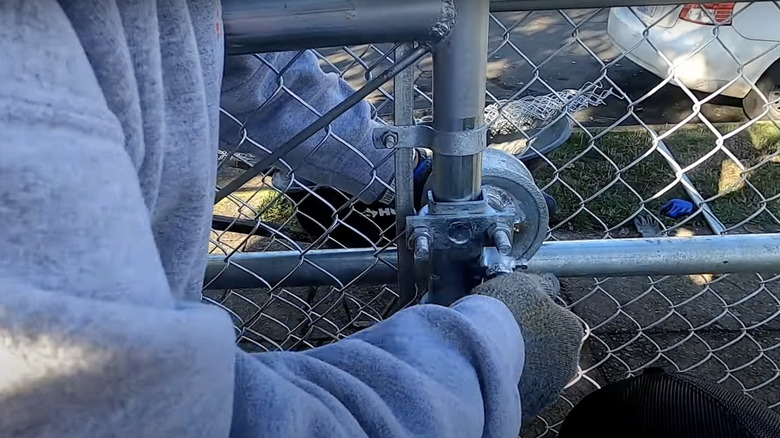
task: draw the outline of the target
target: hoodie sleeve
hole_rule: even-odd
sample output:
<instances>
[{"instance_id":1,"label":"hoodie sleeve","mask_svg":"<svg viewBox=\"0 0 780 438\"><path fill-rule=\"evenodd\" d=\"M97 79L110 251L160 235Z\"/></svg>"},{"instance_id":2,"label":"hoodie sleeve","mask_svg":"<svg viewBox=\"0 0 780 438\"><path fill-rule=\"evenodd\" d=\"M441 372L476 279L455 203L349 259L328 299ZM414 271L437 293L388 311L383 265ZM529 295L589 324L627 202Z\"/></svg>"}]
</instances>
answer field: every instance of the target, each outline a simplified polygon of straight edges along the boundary
<instances>
[{"instance_id":1,"label":"hoodie sleeve","mask_svg":"<svg viewBox=\"0 0 780 438\"><path fill-rule=\"evenodd\" d=\"M520 429L521 413L517 386L524 362L523 342L518 325L505 305L497 300L482 296L469 296L448 308L432 305L422 305L408 309L373 327L333 344L303 353L279 352L254 355L240 354L237 363L237 382L232 432L234 437L282 436L303 437L516 437Z\"/></svg>"},{"instance_id":2,"label":"hoodie sleeve","mask_svg":"<svg viewBox=\"0 0 780 438\"><path fill-rule=\"evenodd\" d=\"M231 421L236 349L231 321L222 310L200 304L183 305L174 301L160 258L135 167L125 149L122 126L110 110L75 30L57 2L50 0L13 0L0 3L0 224L0 437L166 436L209 437L228 436Z\"/></svg>"},{"instance_id":3,"label":"hoodie sleeve","mask_svg":"<svg viewBox=\"0 0 780 438\"><path fill-rule=\"evenodd\" d=\"M517 324L504 304L486 297L469 297L451 307L417 306L335 344L301 353L245 354L234 345L235 335L228 314L216 307L174 300L158 252L136 170L124 147L123 129L107 105L81 44L56 1L0 1L0 232L0 436L28 437L139 436L223 437L227 436L342 437L369 436L513 436L519 428L520 414L517 386L523 363L522 341Z\"/></svg>"},{"instance_id":4,"label":"hoodie sleeve","mask_svg":"<svg viewBox=\"0 0 780 438\"><path fill-rule=\"evenodd\" d=\"M276 149L354 92L349 84L334 74L326 74L319 66L316 56L310 51L298 52L286 52L257 55L230 56L226 58L221 105L228 114L222 114L220 126L220 147L226 150L233 150L240 144L238 151L251 152L261 157ZM393 174L392 151L374 148L371 132L376 125L371 119L370 105L364 101L350 109L330 125L329 129L318 132L284 157L285 162L302 178L320 184L337 188L359 197L363 202L372 203L386 193ZM243 127L247 135L260 146L243 139Z\"/></svg>"}]
</instances>

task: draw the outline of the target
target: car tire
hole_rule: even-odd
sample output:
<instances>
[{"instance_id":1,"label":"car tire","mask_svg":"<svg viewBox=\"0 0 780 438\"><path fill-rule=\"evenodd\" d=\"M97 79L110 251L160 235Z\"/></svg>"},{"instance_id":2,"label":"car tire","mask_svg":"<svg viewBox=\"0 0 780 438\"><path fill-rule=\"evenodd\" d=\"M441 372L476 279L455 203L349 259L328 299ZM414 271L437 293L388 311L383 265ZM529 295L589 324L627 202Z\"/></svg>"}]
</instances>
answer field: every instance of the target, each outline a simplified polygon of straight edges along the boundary
<instances>
[{"instance_id":1,"label":"car tire","mask_svg":"<svg viewBox=\"0 0 780 438\"><path fill-rule=\"evenodd\" d=\"M770 103L769 111L763 117L780 120L780 61L770 67L761 77L756 83L756 87ZM746 115L751 119L755 119L760 117L764 111L765 102L756 90L752 89L743 100L743 108Z\"/></svg>"}]
</instances>

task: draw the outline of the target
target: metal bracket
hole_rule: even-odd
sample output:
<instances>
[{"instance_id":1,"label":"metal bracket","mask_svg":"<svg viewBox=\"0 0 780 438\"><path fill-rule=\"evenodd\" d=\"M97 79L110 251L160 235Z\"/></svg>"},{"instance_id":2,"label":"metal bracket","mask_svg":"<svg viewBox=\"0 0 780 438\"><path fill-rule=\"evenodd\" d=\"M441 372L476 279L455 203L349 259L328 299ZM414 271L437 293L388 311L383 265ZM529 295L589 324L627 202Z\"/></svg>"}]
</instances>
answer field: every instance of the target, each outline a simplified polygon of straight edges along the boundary
<instances>
[{"instance_id":1,"label":"metal bracket","mask_svg":"<svg viewBox=\"0 0 780 438\"><path fill-rule=\"evenodd\" d=\"M485 275L487 278L491 278L501 274L505 274L513 272L516 266L517 262L515 258L510 256L500 254L496 248L487 247L483 249L483 251L480 262L481 266L485 269Z\"/></svg>"},{"instance_id":2,"label":"metal bracket","mask_svg":"<svg viewBox=\"0 0 780 438\"><path fill-rule=\"evenodd\" d=\"M514 222L510 225L512 246L511 255L516 258L530 259L545 239L548 228L549 217L545 200L529 171L518 159L500 150L488 149L483 152L482 198L496 211L503 213L511 213L514 217ZM465 203L452 204L462 214ZM433 188L430 179L424 189L424 194ZM419 200L424 204L431 201L429 197ZM499 238L505 243L505 236L497 235L493 238ZM433 208L443 208L437 205Z\"/></svg>"},{"instance_id":3,"label":"metal bracket","mask_svg":"<svg viewBox=\"0 0 780 438\"><path fill-rule=\"evenodd\" d=\"M487 125L472 130L453 132L436 131L432 126L422 124L413 126L385 126L374 129L372 134L374 146L379 149L390 148L409 148L424 147L433 149L436 154L451 156L470 156L483 151L487 146Z\"/></svg>"},{"instance_id":4,"label":"metal bracket","mask_svg":"<svg viewBox=\"0 0 780 438\"><path fill-rule=\"evenodd\" d=\"M496 247L507 252L511 252L512 226L516 216L511 212L498 212L489 206L485 197L475 201L453 202L435 202L429 190L428 194L429 200L418 216L411 216L406 218L406 229L410 238L408 244L416 253L416 261L421 262L427 260L430 250L449 250L473 248ZM508 244L508 250L503 249Z\"/></svg>"}]
</instances>

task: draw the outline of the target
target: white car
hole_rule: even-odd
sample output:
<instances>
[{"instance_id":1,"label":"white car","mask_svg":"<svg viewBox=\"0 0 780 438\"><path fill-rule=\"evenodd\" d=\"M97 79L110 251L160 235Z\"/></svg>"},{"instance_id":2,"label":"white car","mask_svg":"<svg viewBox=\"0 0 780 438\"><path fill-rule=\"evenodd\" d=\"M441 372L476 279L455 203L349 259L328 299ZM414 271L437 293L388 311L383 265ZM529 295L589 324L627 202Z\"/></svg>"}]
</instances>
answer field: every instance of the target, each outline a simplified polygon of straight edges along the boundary
<instances>
[{"instance_id":1,"label":"white car","mask_svg":"<svg viewBox=\"0 0 780 438\"><path fill-rule=\"evenodd\" d=\"M633 62L662 78L671 77L674 84L700 91L741 98L746 114L752 118L767 116L780 120L780 18L780 7L772 2L755 3L710 3L669 6L648 6L611 9L608 24L608 33L616 45ZM770 102L768 106L761 94Z\"/></svg>"}]
</instances>

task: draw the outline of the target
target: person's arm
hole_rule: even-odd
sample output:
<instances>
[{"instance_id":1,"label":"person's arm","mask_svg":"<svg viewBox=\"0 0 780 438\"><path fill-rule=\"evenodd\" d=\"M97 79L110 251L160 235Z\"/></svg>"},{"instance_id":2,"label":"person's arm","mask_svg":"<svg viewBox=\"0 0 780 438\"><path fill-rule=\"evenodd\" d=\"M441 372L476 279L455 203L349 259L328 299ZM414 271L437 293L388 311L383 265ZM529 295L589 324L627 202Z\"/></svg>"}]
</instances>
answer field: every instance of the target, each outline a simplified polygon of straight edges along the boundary
<instances>
[{"instance_id":1,"label":"person's arm","mask_svg":"<svg viewBox=\"0 0 780 438\"><path fill-rule=\"evenodd\" d=\"M476 437L517 437L522 421L530 421L551 404L576 373L582 336L582 326L575 315L553 302L559 291L558 279L550 275L512 273L491 279L474 288L473 293L448 308L432 305L420 305L405 310L385 321L339 342L303 353L242 354L238 359L235 407L232 430L237 437L285 435L295 437L417 436Z\"/></svg>"},{"instance_id":2,"label":"person's arm","mask_svg":"<svg viewBox=\"0 0 780 438\"><path fill-rule=\"evenodd\" d=\"M282 436L293 437L515 437L520 429L521 412L517 385L523 366L523 344L518 325L505 305L490 297L471 296L461 300L451 308L432 305L417 306L403 311L387 320L341 341L303 353L265 353L254 355L240 354L237 363L232 437Z\"/></svg>"},{"instance_id":3,"label":"person's arm","mask_svg":"<svg viewBox=\"0 0 780 438\"><path fill-rule=\"evenodd\" d=\"M395 431L401 436L429 436L443 430L451 436L508 436L519 428L519 402L515 385L523 365L522 340L510 312L497 300L472 296L452 308L425 306L410 309L353 337L306 353L280 353L252 356L237 349L229 317L216 307L173 300L152 234L150 213L145 205L135 169L124 148L123 131L106 104L80 42L55 0L0 2L0 214L0 436L38 437L55 436L206 436L330 436L381 435Z\"/></svg>"},{"instance_id":4,"label":"person's arm","mask_svg":"<svg viewBox=\"0 0 780 438\"><path fill-rule=\"evenodd\" d=\"M220 147L232 151L243 139L242 123L246 129L247 136L271 152L318 119L316 111L322 114L339 104L354 91L349 84L334 74L327 74L319 67L316 55L306 50L288 66L298 52L286 52L257 55L230 56L226 58L221 101L221 107L233 117L222 114L220 128ZM393 175L392 151L376 149L372 141L372 130L378 124L371 120L370 105L364 100L350 109L330 125L331 133L319 132L287 154L283 159L294 169L299 177L320 184L337 188L354 195L358 194L362 202L373 203L386 192ZM245 140L238 151L252 152L261 158L268 154ZM285 68L283 77L276 73Z\"/></svg>"},{"instance_id":5,"label":"person's arm","mask_svg":"<svg viewBox=\"0 0 780 438\"><path fill-rule=\"evenodd\" d=\"M56 0L16 1L0 1L0 237L0 436L29 437L143 436L227 436L230 427L233 393L235 348L233 328L227 315L217 308L194 304L183 307L173 301L152 234L150 212L145 206L135 168L125 150L123 130L108 107L79 40Z\"/></svg>"},{"instance_id":6,"label":"person's arm","mask_svg":"<svg viewBox=\"0 0 780 438\"><path fill-rule=\"evenodd\" d=\"M176 302L168 287L134 165L124 149L123 131L107 104L74 30L55 1L24 1L0 2L0 219L0 436L34 437L133 436L226 437L231 431L237 436L337 436L384 435L389 430L401 436L430 435L429 431L452 431L451 436L480 436L484 428L517 429L517 394L514 385L522 363L518 329L500 302L477 298L454 309L421 307L407 311L354 337L307 353L283 353L251 356L238 350L229 316L219 308L196 303Z\"/></svg>"}]
</instances>

